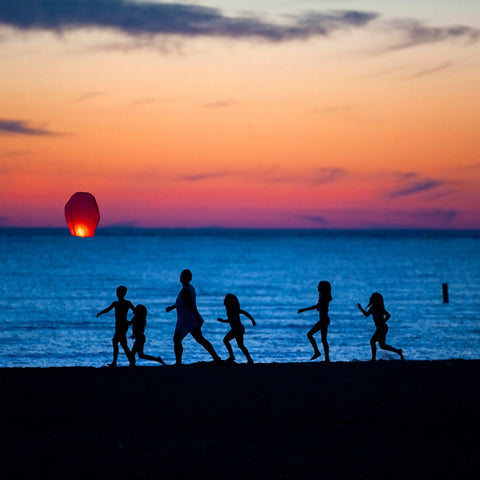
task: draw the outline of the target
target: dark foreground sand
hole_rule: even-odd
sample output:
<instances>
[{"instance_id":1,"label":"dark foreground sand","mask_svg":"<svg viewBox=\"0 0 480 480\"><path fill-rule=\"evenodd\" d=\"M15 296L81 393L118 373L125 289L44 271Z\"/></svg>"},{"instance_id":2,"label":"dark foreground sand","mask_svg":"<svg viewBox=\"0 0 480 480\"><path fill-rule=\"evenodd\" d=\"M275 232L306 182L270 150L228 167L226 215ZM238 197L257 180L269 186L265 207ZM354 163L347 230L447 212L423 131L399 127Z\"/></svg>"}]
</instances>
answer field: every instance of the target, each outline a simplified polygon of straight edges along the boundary
<instances>
[{"instance_id":1,"label":"dark foreground sand","mask_svg":"<svg viewBox=\"0 0 480 480\"><path fill-rule=\"evenodd\" d=\"M1 399L0 426L1 430L0 473L5 478L108 478L277 479L478 478L480 470L480 361L451 361L419 362L382 361L375 363L221 365L201 364L180 367L92 368L0 369Z\"/></svg>"}]
</instances>

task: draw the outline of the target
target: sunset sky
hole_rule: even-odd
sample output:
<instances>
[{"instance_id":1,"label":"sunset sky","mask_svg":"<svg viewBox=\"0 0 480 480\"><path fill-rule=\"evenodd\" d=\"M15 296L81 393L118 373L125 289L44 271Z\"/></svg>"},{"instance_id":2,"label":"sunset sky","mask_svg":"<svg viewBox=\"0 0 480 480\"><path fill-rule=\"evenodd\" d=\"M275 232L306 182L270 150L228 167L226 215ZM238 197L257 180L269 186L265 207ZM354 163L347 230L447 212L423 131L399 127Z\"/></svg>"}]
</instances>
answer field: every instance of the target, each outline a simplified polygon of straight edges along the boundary
<instances>
[{"instance_id":1,"label":"sunset sky","mask_svg":"<svg viewBox=\"0 0 480 480\"><path fill-rule=\"evenodd\" d=\"M478 0L349 0L208 0L169 2L150 0L0 0L0 226L65 226L63 207L73 193L81 190L95 194L101 213L100 226L179 227L370 228L383 227L480 228L480 5Z\"/></svg>"}]
</instances>

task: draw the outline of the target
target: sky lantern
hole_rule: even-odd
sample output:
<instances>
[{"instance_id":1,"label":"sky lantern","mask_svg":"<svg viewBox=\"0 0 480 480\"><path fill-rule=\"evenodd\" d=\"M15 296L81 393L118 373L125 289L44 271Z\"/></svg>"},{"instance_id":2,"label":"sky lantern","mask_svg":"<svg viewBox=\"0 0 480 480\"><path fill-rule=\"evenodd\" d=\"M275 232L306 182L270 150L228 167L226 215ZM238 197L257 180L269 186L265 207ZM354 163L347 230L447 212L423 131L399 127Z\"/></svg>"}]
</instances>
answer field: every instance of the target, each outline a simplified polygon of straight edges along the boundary
<instances>
[{"instance_id":1,"label":"sky lantern","mask_svg":"<svg viewBox=\"0 0 480 480\"><path fill-rule=\"evenodd\" d=\"M97 203L95 198L91 193L85 192L78 192L73 194L65 206L65 217L72 236L85 237L93 237L100 219L100 215Z\"/></svg>"}]
</instances>

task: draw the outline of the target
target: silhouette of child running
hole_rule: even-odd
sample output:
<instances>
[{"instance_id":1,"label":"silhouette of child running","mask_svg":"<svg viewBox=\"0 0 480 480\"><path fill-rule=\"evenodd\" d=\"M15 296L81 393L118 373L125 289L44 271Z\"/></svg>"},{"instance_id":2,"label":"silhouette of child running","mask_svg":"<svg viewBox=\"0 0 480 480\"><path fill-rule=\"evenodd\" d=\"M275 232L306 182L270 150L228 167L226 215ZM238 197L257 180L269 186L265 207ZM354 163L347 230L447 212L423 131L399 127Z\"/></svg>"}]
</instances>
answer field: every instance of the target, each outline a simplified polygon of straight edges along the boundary
<instances>
[{"instance_id":1,"label":"silhouette of child running","mask_svg":"<svg viewBox=\"0 0 480 480\"><path fill-rule=\"evenodd\" d=\"M331 292L331 284L327 281L320 281L318 285L319 298L318 303L309 307L299 309L297 313L300 313L311 310L317 310L319 313L319 320L310 330L307 334L307 336L314 349L314 355L310 358L313 360L321 356L321 352L319 351L317 343L313 335L319 331L321 332L321 340L323 345L325 356L325 361L330 362L329 353L329 346L327 340L328 327L330 323L330 319L328 314L329 304L332 299Z\"/></svg>"},{"instance_id":2,"label":"silhouette of child running","mask_svg":"<svg viewBox=\"0 0 480 480\"><path fill-rule=\"evenodd\" d=\"M215 363L219 363L222 361L215 351L212 345L203 335L201 328L204 322L196 306L196 293L194 288L191 284L192 278L192 272L188 269L184 269L180 275L180 281L183 287L177 297L175 304L166 307L166 311L169 312L175 309L177 312L177 320L174 335L174 349L177 366L182 364L183 347L182 342L185 337L190 333L197 343L199 343L212 357Z\"/></svg>"},{"instance_id":3,"label":"silhouette of child running","mask_svg":"<svg viewBox=\"0 0 480 480\"><path fill-rule=\"evenodd\" d=\"M131 321L128 323L132 325L132 336L135 340L134 344L131 351L132 355L135 357L136 353L138 353L138 357L142 359L150 360L158 362L165 365L165 363L161 357L155 357L150 355L144 354L144 345L146 341L146 338L144 333L146 325L147 310L144 305L139 304L135 308L135 314Z\"/></svg>"},{"instance_id":4,"label":"silhouette of child running","mask_svg":"<svg viewBox=\"0 0 480 480\"><path fill-rule=\"evenodd\" d=\"M245 328L241 322L240 318L240 314L244 315L252 321L253 326L256 326L256 321L249 313L241 309L238 298L232 294L227 294L224 300L224 304L226 309L227 319L218 318L217 321L224 323L229 323L231 328L224 338L223 341L229 353L229 356L226 362L233 362L235 359L230 341L235 338L238 346L245 356L249 364L253 364L253 361L246 347L245 347L243 338L245 332Z\"/></svg>"},{"instance_id":5,"label":"silhouette of child running","mask_svg":"<svg viewBox=\"0 0 480 480\"><path fill-rule=\"evenodd\" d=\"M113 346L113 361L108 365L112 367L116 367L119 350L118 345L119 343L121 345L128 359L131 367L135 365L135 357L128 347L127 338L127 334L129 323L127 319L128 310L131 309L135 314L135 308L132 303L124 298L128 289L124 286L119 286L116 291L118 300L113 302L110 306L99 312L96 316L97 317L106 313L115 308L115 332L112 340Z\"/></svg>"},{"instance_id":6,"label":"silhouette of child running","mask_svg":"<svg viewBox=\"0 0 480 480\"><path fill-rule=\"evenodd\" d=\"M358 302L357 305L361 312L367 317L372 315L376 328L376 330L370 340L372 355L372 361L376 361L376 342L378 342L381 349L394 352L398 354L403 361L404 359L402 349L398 349L386 344L386 335L388 331L388 327L386 323L391 316L389 312L386 311L384 304L383 296L380 293L376 292L371 295L366 311Z\"/></svg>"}]
</instances>

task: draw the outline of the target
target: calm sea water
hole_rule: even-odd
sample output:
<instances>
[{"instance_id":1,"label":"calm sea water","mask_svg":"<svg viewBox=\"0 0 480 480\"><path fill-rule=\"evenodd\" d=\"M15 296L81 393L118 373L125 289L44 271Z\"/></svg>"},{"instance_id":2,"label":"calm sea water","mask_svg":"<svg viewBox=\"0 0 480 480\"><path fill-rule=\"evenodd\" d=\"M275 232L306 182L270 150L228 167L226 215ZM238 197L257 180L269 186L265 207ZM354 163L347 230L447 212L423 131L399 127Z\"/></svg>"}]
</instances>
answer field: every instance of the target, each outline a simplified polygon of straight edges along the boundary
<instances>
[{"instance_id":1,"label":"calm sea water","mask_svg":"<svg viewBox=\"0 0 480 480\"><path fill-rule=\"evenodd\" d=\"M245 342L255 362L307 362L313 352L305 334L319 318L315 310L298 315L296 309L316 304L318 281L324 279L331 281L333 300L330 305L331 324L329 334L332 361L368 360L370 356L369 338L375 332L372 320L361 315L356 306L357 301L366 306L371 292L378 291L384 295L386 308L392 314L387 342L404 350L406 359L480 358L480 232L369 231L365 232L212 230L98 230L95 238L72 238L66 230L8 230L0 230L0 263L2 274L0 285L0 367L103 366L112 360L113 311L96 319L96 313L114 301L116 287L122 284L128 287L127 297L135 304L142 303L148 308L146 353L162 356L167 363L174 363L172 338L176 319L175 312L165 313L165 307L173 303L180 288L179 275L183 268L192 269L198 307L205 320L203 332L223 358L228 355L222 341L229 327L216 321L217 317L225 317L223 298L228 291L238 296L242 307L253 315L259 324L256 328L245 318ZM208 354L188 336L185 340L184 362L210 361ZM442 283L449 284L450 302L443 304ZM396 354L380 352L377 358L394 359ZM234 344L237 362L245 362L242 354ZM118 365L128 365L121 352Z\"/></svg>"}]
</instances>

